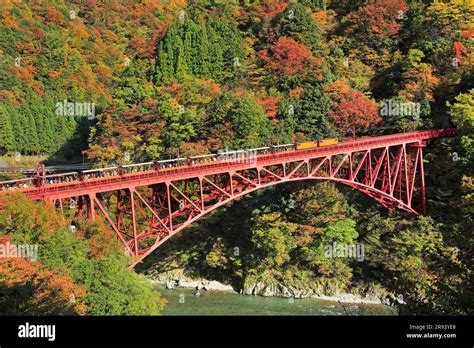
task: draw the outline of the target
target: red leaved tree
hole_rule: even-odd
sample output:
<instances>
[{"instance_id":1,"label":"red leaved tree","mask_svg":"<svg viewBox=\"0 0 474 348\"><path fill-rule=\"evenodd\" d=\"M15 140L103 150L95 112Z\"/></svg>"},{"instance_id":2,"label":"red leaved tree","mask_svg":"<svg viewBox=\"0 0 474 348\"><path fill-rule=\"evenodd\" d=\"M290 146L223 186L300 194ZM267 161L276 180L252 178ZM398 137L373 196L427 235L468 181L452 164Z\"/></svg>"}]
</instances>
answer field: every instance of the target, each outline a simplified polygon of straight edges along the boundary
<instances>
[{"instance_id":1,"label":"red leaved tree","mask_svg":"<svg viewBox=\"0 0 474 348\"><path fill-rule=\"evenodd\" d=\"M453 50L455 54L458 61L459 63L460 61L461 63L463 54L467 54L467 49L461 42L455 41L453 44Z\"/></svg>"},{"instance_id":2,"label":"red leaved tree","mask_svg":"<svg viewBox=\"0 0 474 348\"><path fill-rule=\"evenodd\" d=\"M361 128L367 128L380 122L381 121L376 104L365 96L362 92L355 90L351 90L341 96L338 103L336 103L329 115L337 130L343 135L348 131L350 131L354 137L357 130Z\"/></svg>"},{"instance_id":3,"label":"red leaved tree","mask_svg":"<svg viewBox=\"0 0 474 348\"><path fill-rule=\"evenodd\" d=\"M261 58L266 64L266 68L279 78L287 75L305 75L313 68L317 61L313 56L311 50L303 44L297 42L291 38L282 36L272 45L270 49L266 49L259 52Z\"/></svg>"},{"instance_id":4,"label":"red leaved tree","mask_svg":"<svg viewBox=\"0 0 474 348\"><path fill-rule=\"evenodd\" d=\"M288 5L288 3L277 0L262 0L257 3L252 4L252 10L255 11L256 15L260 18L265 22L269 21L273 17L283 12Z\"/></svg>"},{"instance_id":5,"label":"red leaved tree","mask_svg":"<svg viewBox=\"0 0 474 348\"><path fill-rule=\"evenodd\" d=\"M264 98L257 99L257 103L264 107L266 115L270 120L274 121L276 117L276 115L278 111L278 105L282 97L278 96L268 96Z\"/></svg>"},{"instance_id":6,"label":"red leaved tree","mask_svg":"<svg viewBox=\"0 0 474 348\"><path fill-rule=\"evenodd\" d=\"M350 13L345 17L346 27L345 32L351 36L356 42L365 44L372 48L376 48L388 38L397 39L399 35L401 27L401 20L405 17L409 8L405 0L381 0L360 8L356 11Z\"/></svg>"}]
</instances>

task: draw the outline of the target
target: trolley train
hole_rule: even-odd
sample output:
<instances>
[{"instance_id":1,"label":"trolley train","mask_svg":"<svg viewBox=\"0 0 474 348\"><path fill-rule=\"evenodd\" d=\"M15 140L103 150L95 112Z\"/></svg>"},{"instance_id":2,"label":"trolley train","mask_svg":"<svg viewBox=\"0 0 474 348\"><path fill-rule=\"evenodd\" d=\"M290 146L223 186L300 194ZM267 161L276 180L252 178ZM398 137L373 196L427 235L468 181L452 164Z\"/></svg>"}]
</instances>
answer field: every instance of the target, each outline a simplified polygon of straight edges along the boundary
<instances>
[{"instance_id":1,"label":"trolley train","mask_svg":"<svg viewBox=\"0 0 474 348\"><path fill-rule=\"evenodd\" d=\"M216 154L208 154L186 157L150 162L115 166L111 167L92 169L66 173L50 175L46 175L42 177L12 180L0 182L0 191L28 188L67 183L78 181L82 182L106 177L123 176L131 174L152 171L159 172L174 168L219 162L223 163L246 159L248 155L256 156L269 155L278 153L312 149L321 147L337 145L339 140L335 138L329 138L327 139L290 144L276 145L245 150L227 151L220 151Z\"/></svg>"}]
</instances>

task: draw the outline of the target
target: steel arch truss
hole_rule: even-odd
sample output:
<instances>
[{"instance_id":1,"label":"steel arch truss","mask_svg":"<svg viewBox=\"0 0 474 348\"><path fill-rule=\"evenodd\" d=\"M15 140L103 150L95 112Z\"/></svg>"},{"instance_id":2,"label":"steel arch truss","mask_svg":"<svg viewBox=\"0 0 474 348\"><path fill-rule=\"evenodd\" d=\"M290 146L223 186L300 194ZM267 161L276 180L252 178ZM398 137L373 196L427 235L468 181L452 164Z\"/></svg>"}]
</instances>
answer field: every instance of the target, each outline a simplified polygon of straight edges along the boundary
<instances>
[{"instance_id":1,"label":"steel arch truss","mask_svg":"<svg viewBox=\"0 0 474 348\"><path fill-rule=\"evenodd\" d=\"M319 180L329 180L350 186L366 194L390 210L399 209L413 214L426 213L426 205L423 163L423 142L344 152L305 159L282 161L274 164L264 159L249 165L244 169L230 170L188 178L161 182L146 186L139 186L102 193L95 193L68 199L77 206L78 214L94 220L98 215L102 217L101 221L107 224L113 229L124 246L126 253L134 258L134 266L174 235L207 213L241 196L262 188L286 182L314 179ZM62 200L56 199L56 205L63 208Z\"/></svg>"}]
</instances>

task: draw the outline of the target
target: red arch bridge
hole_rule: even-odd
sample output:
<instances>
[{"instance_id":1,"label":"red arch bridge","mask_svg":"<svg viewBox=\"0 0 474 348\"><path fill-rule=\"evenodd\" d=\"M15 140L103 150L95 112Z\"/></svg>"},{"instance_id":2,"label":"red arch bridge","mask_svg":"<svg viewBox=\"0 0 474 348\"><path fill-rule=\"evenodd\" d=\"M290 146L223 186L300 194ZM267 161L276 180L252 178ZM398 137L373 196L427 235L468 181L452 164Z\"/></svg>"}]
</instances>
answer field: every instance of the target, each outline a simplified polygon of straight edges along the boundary
<instances>
[{"instance_id":1,"label":"red arch bridge","mask_svg":"<svg viewBox=\"0 0 474 348\"><path fill-rule=\"evenodd\" d=\"M146 170L58 183L43 181L42 185L15 189L25 193L29 199L46 201L62 209L64 204L77 209L78 215L93 220L100 216L99 220L113 230L123 244L126 252L133 257L135 265L174 235L204 215L233 200L258 189L282 183L307 179L328 180L347 185L366 194L390 210L398 209L416 215L427 212L423 160L423 150L432 139L454 135L455 129L441 129L436 130L419 131L345 141L335 145L299 150L289 150L208 163L186 164L176 167L161 169L151 168Z\"/></svg>"}]
</instances>

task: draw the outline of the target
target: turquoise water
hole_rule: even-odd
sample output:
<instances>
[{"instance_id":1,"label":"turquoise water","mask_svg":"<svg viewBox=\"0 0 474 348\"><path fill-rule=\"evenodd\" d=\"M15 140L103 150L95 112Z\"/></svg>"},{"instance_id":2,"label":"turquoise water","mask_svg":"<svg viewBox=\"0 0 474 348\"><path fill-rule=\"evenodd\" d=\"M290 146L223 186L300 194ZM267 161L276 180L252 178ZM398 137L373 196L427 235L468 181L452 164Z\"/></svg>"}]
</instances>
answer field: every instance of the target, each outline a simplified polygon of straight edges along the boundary
<instances>
[{"instance_id":1,"label":"turquoise water","mask_svg":"<svg viewBox=\"0 0 474 348\"><path fill-rule=\"evenodd\" d=\"M162 313L162 315L331 315L335 316L350 315L395 315L393 308L382 305L356 304L346 304L342 305L336 302L325 301L314 299L299 299L269 298L257 296L244 296L234 292L212 291L203 291L200 296L195 296L195 290L181 288L168 290L161 286L156 286L163 298L167 299L168 303Z\"/></svg>"}]
</instances>

